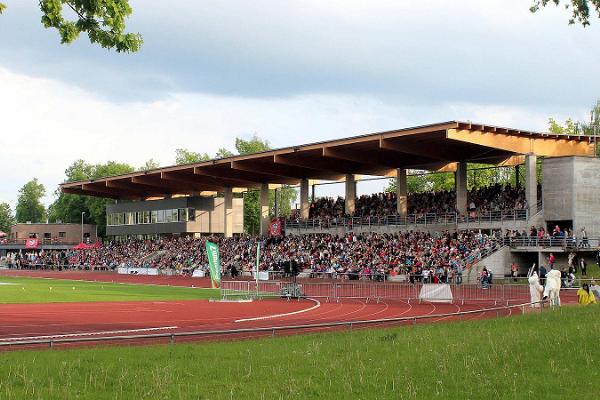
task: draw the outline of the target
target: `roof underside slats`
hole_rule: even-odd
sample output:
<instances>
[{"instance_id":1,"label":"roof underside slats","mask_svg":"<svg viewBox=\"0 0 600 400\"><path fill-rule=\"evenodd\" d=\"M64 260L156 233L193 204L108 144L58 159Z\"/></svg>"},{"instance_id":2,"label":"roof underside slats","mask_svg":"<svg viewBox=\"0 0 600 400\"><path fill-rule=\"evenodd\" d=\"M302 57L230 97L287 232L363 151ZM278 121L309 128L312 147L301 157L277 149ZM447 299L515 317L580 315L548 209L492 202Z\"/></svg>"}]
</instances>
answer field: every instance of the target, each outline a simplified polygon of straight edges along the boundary
<instances>
[{"instance_id":1,"label":"roof underside slats","mask_svg":"<svg viewBox=\"0 0 600 400\"><path fill-rule=\"evenodd\" d=\"M458 162L475 162L498 165L516 165L522 162L523 155L531 153L540 156L595 156L595 136L570 136L539 133L484 125L452 121L442 123L285 148L247 155L237 156L192 164L173 166L90 181L66 183L61 185L61 190L65 193L120 199L141 199L179 195L199 195L224 191L228 186L238 191L259 187L263 183L296 185L303 179L326 180L341 180L348 174L392 176L397 168L437 171L454 171Z\"/></svg>"}]
</instances>

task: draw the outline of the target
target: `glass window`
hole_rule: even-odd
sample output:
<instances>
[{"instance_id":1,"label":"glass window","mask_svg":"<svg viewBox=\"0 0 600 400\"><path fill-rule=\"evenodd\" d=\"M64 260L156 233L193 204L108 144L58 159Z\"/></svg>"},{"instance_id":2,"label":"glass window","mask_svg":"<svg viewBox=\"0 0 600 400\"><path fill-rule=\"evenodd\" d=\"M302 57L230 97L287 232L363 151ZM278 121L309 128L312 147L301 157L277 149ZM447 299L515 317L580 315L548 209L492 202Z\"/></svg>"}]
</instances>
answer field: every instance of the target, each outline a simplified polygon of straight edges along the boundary
<instances>
[{"instance_id":1,"label":"glass window","mask_svg":"<svg viewBox=\"0 0 600 400\"><path fill-rule=\"evenodd\" d=\"M164 223L165 221L165 214L164 210L158 210L157 213L157 223Z\"/></svg>"},{"instance_id":2,"label":"glass window","mask_svg":"<svg viewBox=\"0 0 600 400\"><path fill-rule=\"evenodd\" d=\"M59 232L58 236L60 237L58 238L66 238L66 232Z\"/></svg>"},{"instance_id":3,"label":"glass window","mask_svg":"<svg viewBox=\"0 0 600 400\"><path fill-rule=\"evenodd\" d=\"M177 222L178 220L178 211L177 209L174 209L170 210L172 217L172 222Z\"/></svg>"},{"instance_id":4,"label":"glass window","mask_svg":"<svg viewBox=\"0 0 600 400\"><path fill-rule=\"evenodd\" d=\"M151 212L151 223L153 223L153 224L158 222L158 211L155 210Z\"/></svg>"},{"instance_id":5,"label":"glass window","mask_svg":"<svg viewBox=\"0 0 600 400\"><path fill-rule=\"evenodd\" d=\"M178 221L182 222L187 221L187 209L178 209Z\"/></svg>"},{"instance_id":6,"label":"glass window","mask_svg":"<svg viewBox=\"0 0 600 400\"><path fill-rule=\"evenodd\" d=\"M45 234L44 232L44 239L51 239L51 233L46 232Z\"/></svg>"},{"instance_id":7,"label":"glass window","mask_svg":"<svg viewBox=\"0 0 600 400\"><path fill-rule=\"evenodd\" d=\"M195 209L193 208L188 208L187 212L188 214L188 221L195 221Z\"/></svg>"},{"instance_id":8,"label":"glass window","mask_svg":"<svg viewBox=\"0 0 600 400\"><path fill-rule=\"evenodd\" d=\"M170 223L168 222L173 222L172 219L172 215L171 211L173 210L168 209L170 210L165 210L165 221L163 222Z\"/></svg>"},{"instance_id":9,"label":"glass window","mask_svg":"<svg viewBox=\"0 0 600 400\"><path fill-rule=\"evenodd\" d=\"M144 211L143 214L143 223L145 224L149 224L150 222L150 211Z\"/></svg>"}]
</instances>

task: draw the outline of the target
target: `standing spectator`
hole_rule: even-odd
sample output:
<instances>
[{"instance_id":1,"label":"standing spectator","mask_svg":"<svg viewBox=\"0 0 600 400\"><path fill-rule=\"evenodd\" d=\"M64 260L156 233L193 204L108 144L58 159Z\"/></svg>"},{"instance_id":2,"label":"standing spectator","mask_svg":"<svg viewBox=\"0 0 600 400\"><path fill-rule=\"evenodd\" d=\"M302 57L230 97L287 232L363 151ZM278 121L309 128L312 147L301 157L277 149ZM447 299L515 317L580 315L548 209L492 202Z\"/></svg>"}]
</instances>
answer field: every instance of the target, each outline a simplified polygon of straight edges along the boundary
<instances>
[{"instance_id":1,"label":"standing spectator","mask_svg":"<svg viewBox=\"0 0 600 400\"><path fill-rule=\"evenodd\" d=\"M545 279L547 274L547 270L543 265L541 266L540 267L540 271L539 269L540 275L539 274L540 279L540 283L543 287L545 284Z\"/></svg>"},{"instance_id":2,"label":"standing spectator","mask_svg":"<svg viewBox=\"0 0 600 400\"><path fill-rule=\"evenodd\" d=\"M587 276L587 264L584 258L582 256L579 260L579 268L583 276Z\"/></svg>"},{"instance_id":3,"label":"standing spectator","mask_svg":"<svg viewBox=\"0 0 600 400\"><path fill-rule=\"evenodd\" d=\"M551 254L550 252L548 259L548 265L551 270L554 269L555 257L552 252Z\"/></svg>"},{"instance_id":4,"label":"standing spectator","mask_svg":"<svg viewBox=\"0 0 600 400\"><path fill-rule=\"evenodd\" d=\"M581 235L582 241L581 246L585 248L589 247L589 243L586 230L585 231L585 227L584 226L581 230Z\"/></svg>"},{"instance_id":5,"label":"standing spectator","mask_svg":"<svg viewBox=\"0 0 600 400\"><path fill-rule=\"evenodd\" d=\"M517 264L514 261L511 265L511 275L513 279L514 282L517 282L518 272L519 268Z\"/></svg>"}]
</instances>

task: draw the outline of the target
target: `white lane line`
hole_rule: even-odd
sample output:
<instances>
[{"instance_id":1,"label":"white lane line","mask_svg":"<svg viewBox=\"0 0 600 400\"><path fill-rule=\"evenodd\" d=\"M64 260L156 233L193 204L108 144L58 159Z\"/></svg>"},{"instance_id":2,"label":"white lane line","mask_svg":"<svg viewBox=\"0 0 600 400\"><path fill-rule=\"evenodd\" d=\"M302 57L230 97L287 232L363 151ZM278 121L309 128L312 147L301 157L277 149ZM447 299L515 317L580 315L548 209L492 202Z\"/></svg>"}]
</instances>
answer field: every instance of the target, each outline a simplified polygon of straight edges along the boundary
<instances>
[{"instance_id":1,"label":"white lane line","mask_svg":"<svg viewBox=\"0 0 600 400\"><path fill-rule=\"evenodd\" d=\"M38 336L20 337L16 337L0 338L0 342L6 342L27 340L50 339L54 339L72 337L78 337L91 336L104 335L117 334L134 333L176 329L179 327L177 326L168 326L164 327L159 327L145 328L125 330L101 331L97 332L87 332L64 334Z\"/></svg>"},{"instance_id":2,"label":"white lane line","mask_svg":"<svg viewBox=\"0 0 600 400\"><path fill-rule=\"evenodd\" d=\"M289 316L298 314L308 312L320 307L321 305L320 301L312 298L308 298L306 299L315 302L315 305L306 309L301 310L287 313L277 314L259 317L241 319L233 321L236 323L261 320L270 319Z\"/></svg>"}]
</instances>

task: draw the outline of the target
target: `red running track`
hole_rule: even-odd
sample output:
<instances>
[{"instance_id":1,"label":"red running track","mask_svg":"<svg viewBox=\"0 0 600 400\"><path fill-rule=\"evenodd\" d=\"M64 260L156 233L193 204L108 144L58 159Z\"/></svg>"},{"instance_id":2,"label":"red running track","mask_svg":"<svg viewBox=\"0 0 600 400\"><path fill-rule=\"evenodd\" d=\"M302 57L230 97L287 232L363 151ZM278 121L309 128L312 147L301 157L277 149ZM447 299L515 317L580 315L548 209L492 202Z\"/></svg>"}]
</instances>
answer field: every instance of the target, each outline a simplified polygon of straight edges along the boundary
<instances>
[{"instance_id":1,"label":"red running track","mask_svg":"<svg viewBox=\"0 0 600 400\"><path fill-rule=\"evenodd\" d=\"M455 304L425 303L398 301L368 302L358 299L332 303L308 299L302 301L274 299L249 302L211 302L203 300L181 301L115 302L27 304L0 304L0 343L15 343L26 340L42 340L85 337L95 337L218 330L314 324L347 321L377 320L387 318L410 317L478 310L493 307L492 303ZM109 281L120 279L127 283L150 284L171 284L178 283L187 287L188 282L206 281L198 278L130 276L106 273L11 271L23 276ZM470 314L459 318L462 320L508 315L518 309L494 312ZM210 336L211 340L261 336L266 334L243 333L233 336L227 335ZM429 322L449 321L460 317L435 317L423 321ZM331 328L313 328L302 332L326 330ZM17 345L3 348L17 349Z\"/></svg>"}]
</instances>

